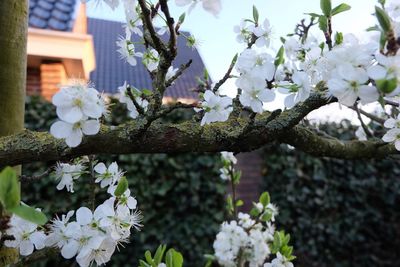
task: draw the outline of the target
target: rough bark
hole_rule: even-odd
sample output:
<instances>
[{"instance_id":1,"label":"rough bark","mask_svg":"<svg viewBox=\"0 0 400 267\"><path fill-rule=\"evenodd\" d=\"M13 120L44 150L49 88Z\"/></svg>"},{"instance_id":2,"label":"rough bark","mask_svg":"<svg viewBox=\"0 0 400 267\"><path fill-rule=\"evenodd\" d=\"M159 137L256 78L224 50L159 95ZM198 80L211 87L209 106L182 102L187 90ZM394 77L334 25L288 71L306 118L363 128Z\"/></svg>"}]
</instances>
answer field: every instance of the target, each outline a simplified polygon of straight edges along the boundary
<instances>
[{"instance_id":1,"label":"rough bark","mask_svg":"<svg viewBox=\"0 0 400 267\"><path fill-rule=\"evenodd\" d=\"M34 132L27 130L15 135L0 138L0 165L13 165L38 161L51 161L68 159L84 155L95 154L160 153L199 152L212 152L225 151L242 152L254 150L266 144L277 141L290 144L313 155L343 158L365 158L384 157L390 154L398 153L393 146L379 142L362 142L356 141L345 143L335 139L329 139L320 137L306 127L296 126L309 112L316 109L333 100L327 100L319 95L313 95L303 103L298 105L292 109L283 112L265 113L256 117L254 122L243 118L232 118L226 122L216 123L202 127L198 122L190 121L177 124L165 123L156 120L144 133L142 127L145 120L136 120L116 127L102 126L100 133L95 136L87 136L77 148L68 148L63 140L57 140L47 133L43 132Z\"/></svg>"},{"instance_id":2,"label":"rough bark","mask_svg":"<svg viewBox=\"0 0 400 267\"><path fill-rule=\"evenodd\" d=\"M1 0L0 5L0 98L0 136L7 136L18 133L23 130L24 118L26 71L26 50L28 7L28 0ZM0 250L0 266L6 266L14 262L18 259L18 254L16 250L3 247Z\"/></svg>"}]
</instances>

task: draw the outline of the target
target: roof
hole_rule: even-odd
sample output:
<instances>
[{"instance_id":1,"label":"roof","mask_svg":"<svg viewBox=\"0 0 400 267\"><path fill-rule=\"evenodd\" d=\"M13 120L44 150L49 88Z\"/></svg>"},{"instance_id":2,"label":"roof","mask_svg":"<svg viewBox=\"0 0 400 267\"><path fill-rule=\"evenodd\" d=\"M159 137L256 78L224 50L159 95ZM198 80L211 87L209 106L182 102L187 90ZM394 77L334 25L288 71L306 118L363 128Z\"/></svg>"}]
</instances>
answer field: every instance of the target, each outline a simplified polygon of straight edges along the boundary
<instances>
[{"instance_id":1,"label":"roof","mask_svg":"<svg viewBox=\"0 0 400 267\"><path fill-rule=\"evenodd\" d=\"M90 78L98 90L107 93L113 94L118 92L118 88L126 81L131 85L140 89L151 89L151 79L149 73L142 63L132 66L120 59L117 49L116 42L119 36L124 35L124 31L120 22L110 21L92 18L88 18L88 33L93 36L96 60L96 69L91 73ZM166 90L165 96L176 98L197 98L197 94L189 90L197 86L196 77L201 77L205 67L203 62L197 50L187 47L185 38L179 35L178 40L178 55L173 64L176 69L182 64L186 63L191 59L193 60L192 65L176 80L174 84ZM145 49L143 45L137 45L136 49L142 53ZM139 41L139 37L137 39L132 41Z\"/></svg>"},{"instance_id":2,"label":"roof","mask_svg":"<svg viewBox=\"0 0 400 267\"><path fill-rule=\"evenodd\" d=\"M29 0L29 26L35 28L48 29L62 31L71 31L73 26L74 18L76 12L77 2L79 0Z\"/></svg>"}]
</instances>

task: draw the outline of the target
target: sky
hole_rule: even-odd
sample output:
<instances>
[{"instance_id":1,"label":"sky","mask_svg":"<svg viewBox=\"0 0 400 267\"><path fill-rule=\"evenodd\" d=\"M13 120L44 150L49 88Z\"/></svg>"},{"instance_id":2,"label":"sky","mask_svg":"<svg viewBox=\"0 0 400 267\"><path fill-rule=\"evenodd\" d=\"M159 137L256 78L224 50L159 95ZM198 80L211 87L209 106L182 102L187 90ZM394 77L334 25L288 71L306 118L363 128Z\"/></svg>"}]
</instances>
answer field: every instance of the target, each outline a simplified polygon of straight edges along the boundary
<instances>
[{"instance_id":1,"label":"sky","mask_svg":"<svg viewBox=\"0 0 400 267\"><path fill-rule=\"evenodd\" d=\"M234 25L238 25L242 18L252 18L252 6L255 5L259 11L260 16L260 20L268 18L273 28L272 46L277 50L281 44L279 38L293 32L295 26L301 19L306 17L305 13L315 12L320 13L319 0L222 0L222 10L218 17L215 17L209 13L205 12L199 5L187 16L181 30L190 31L201 43L198 49L201 56L213 80L219 80L225 73L234 55L244 49L243 44L240 44L235 41L236 36L233 30ZM360 36L365 29L376 24L375 19L372 15L377 0L341 0L343 1L332 0L333 7L345 1L352 9L338 15L333 18L333 32L339 31L345 33L354 33ZM124 15L122 5L113 12L106 4L94 4L98 1L90 1L87 7L87 13L89 17L101 18L109 20L124 21ZM175 6L174 1L171 1L170 10L173 17L177 18L188 8ZM234 85L231 83L227 83L228 88ZM280 105L276 106L271 106L272 110Z\"/></svg>"}]
</instances>

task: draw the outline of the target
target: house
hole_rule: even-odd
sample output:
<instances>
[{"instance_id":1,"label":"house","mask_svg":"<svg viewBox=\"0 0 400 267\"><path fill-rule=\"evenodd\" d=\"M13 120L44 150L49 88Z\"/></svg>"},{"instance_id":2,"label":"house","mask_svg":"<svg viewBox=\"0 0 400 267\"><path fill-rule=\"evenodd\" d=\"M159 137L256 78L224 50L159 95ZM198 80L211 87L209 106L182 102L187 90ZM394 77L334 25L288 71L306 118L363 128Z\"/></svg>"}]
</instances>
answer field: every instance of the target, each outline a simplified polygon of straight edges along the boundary
<instances>
[{"instance_id":1,"label":"house","mask_svg":"<svg viewBox=\"0 0 400 267\"><path fill-rule=\"evenodd\" d=\"M150 75L142 64L133 67L118 58L116 42L119 36L124 34L121 23L99 19L87 18L86 13L86 6L78 0L30 0L29 15L28 43L27 50L28 57L27 80L27 94L39 94L49 100L58 91L58 85L66 83L70 79L77 79L93 82L99 91L110 94L117 94L117 88L126 81L130 84L141 89L151 89L151 82ZM187 47L185 39L181 35L178 39L178 55L174 63L174 67L178 67L192 58L193 62L187 70L166 92L164 100L178 99L183 102L192 102L197 100L197 95L191 90L197 86L196 77L202 77L205 66L197 50ZM261 159L254 153L240 154L238 166L243 176L242 185L239 189L238 195L248 204L257 199L261 178ZM144 46L136 48L143 51Z\"/></svg>"},{"instance_id":2,"label":"house","mask_svg":"<svg viewBox=\"0 0 400 267\"><path fill-rule=\"evenodd\" d=\"M149 73L143 65L131 66L120 59L117 50L116 39L124 34L122 23L86 17L85 5L76 0L30 0L29 17L28 42L27 53L28 51L27 90L28 94L40 94L49 100L57 90L57 86L66 82L70 79L79 79L93 82L99 91L110 94L117 94L117 88L126 81L137 88L151 89L151 81ZM187 47L184 37L178 37L178 55L174 62L174 67L178 67L192 58L193 62L187 71L167 90L165 95L166 99L178 99L185 102L197 100L197 94L192 91L197 85L196 77L202 76L205 66L197 50ZM137 46L137 51L144 51L144 46Z\"/></svg>"}]
</instances>

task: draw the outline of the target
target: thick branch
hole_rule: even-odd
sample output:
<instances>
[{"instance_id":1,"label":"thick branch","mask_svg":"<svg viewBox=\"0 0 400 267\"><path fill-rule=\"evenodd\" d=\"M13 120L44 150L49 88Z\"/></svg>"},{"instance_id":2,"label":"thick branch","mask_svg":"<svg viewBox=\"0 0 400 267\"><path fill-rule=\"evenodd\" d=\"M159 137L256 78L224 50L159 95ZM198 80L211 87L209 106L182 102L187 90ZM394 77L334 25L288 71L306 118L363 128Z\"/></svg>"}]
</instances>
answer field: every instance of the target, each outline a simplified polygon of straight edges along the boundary
<instances>
[{"instance_id":1,"label":"thick branch","mask_svg":"<svg viewBox=\"0 0 400 267\"><path fill-rule=\"evenodd\" d=\"M313 95L309 99L290 110L285 111L271 119L268 111L256 117L254 123L248 128L249 119L237 118L232 118L226 122L213 124L202 127L198 122L189 121L178 124L164 123L156 121L143 133L143 125L147 122L144 118L115 127L103 126L98 135L85 137L81 145L76 148L68 148L63 140L57 140L47 133L41 132L34 132L27 130L21 133L11 136L0 138L0 165L13 165L38 161L50 161L68 159L84 155L105 153L112 154L141 153L165 153L188 152L207 152L230 151L234 152L251 151L271 142L296 125L311 111L327 104L329 101L318 95Z\"/></svg>"},{"instance_id":2,"label":"thick branch","mask_svg":"<svg viewBox=\"0 0 400 267\"><path fill-rule=\"evenodd\" d=\"M331 157L345 159L361 159L384 158L390 155L399 153L392 144L385 143L381 141L344 141L334 138L329 138L319 135L313 131L305 127L297 126L296 127L287 132L280 137L279 141L286 143L295 147L296 148L314 156L321 157Z\"/></svg>"}]
</instances>

